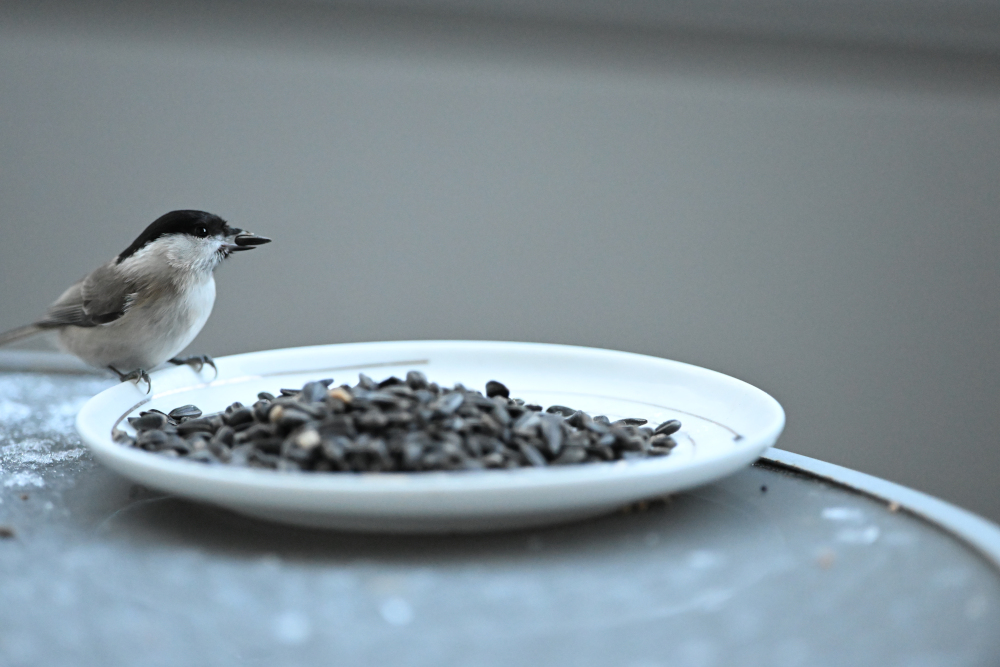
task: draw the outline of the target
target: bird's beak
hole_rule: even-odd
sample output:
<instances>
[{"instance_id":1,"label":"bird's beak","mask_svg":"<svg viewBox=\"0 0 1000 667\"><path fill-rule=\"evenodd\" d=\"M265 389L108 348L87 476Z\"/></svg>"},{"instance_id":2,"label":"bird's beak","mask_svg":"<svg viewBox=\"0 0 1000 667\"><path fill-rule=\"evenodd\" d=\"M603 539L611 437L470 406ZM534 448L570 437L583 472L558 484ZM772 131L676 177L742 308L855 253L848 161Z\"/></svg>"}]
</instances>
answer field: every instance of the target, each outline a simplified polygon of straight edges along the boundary
<instances>
[{"instance_id":1,"label":"bird's beak","mask_svg":"<svg viewBox=\"0 0 1000 667\"><path fill-rule=\"evenodd\" d=\"M248 232L240 230L233 240L233 244L226 244L225 249L230 252L251 250L258 246L271 242L271 239Z\"/></svg>"}]
</instances>

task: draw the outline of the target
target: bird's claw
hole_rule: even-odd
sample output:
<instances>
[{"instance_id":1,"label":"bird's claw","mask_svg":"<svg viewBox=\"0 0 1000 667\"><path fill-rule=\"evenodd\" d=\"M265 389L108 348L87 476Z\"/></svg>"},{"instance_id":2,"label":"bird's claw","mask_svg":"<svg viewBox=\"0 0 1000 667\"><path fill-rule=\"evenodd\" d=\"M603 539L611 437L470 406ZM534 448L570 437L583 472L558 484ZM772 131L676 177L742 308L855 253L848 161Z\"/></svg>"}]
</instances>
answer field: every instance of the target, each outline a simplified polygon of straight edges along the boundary
<instances>
[{"instance_id":1,"label":"bird's claw","mask_svg":"<svg viewBox=\"0 0 1000 667\"><path fill-rule=\"evenodd\" d=\"M137 387L140 381L144 381L147 385L147 389L146 394L149 394L151 390L151 380L146 370L142 369L136 369L128 373L123 373L111 366L107 367L116 374L121 382L130 381L135 381Z\"/></svg>"},{"instance_id":2,"label":"bird's claw","mask_svg":"<svg viewBox=\"0 0 1000 667\"><path fill-rule=\"evenodd\" d=\"M218 376L218 369L212 357L205 355L195 355L190 357L178 358L173 358L168 361L175 365L188 365L198 372L202 370L205 365L209 365L214 369L216 377Z\"/></svg>"}]
</instances>

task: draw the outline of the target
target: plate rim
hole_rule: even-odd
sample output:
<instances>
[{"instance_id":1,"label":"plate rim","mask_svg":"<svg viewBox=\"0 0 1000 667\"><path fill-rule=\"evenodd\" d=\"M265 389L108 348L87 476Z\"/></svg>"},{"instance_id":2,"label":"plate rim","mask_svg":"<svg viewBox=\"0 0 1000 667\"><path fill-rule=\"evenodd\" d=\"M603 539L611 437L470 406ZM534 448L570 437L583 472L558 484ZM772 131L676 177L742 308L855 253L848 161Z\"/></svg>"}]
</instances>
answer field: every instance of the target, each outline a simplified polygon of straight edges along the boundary
<instances>
[{"instance_id":1,"label":"plate rim","mask_svg":"<svg viewBox=\"0 0 1000 667\"><path fill-rule=\"evenodd\" d=\"M764 391L732 376L683 362L629 352L581 346L507 341L416 340L326 344L264 350L216 358L220 376L206 382L192 369L185 367L169 368L151 373L154 384L167 381L168 389L146 396L133 385L121 384L110 387L88 400L77 415L76 426L83 442L99 461L129 478L180 495L237 509L253 503L234 496L254 491L263 494L256 506L276 510L358 515L366 511L373 517L383 511L330 507L327 503L348 497L361 502L423 497L439 500L473 494L511 493L515 491L556 492L576 487L607 488L632 480L639 486L670 473L694 481L681 484L677 491L713 481L752 463L766 449L777 441L785 425L785 413L778 401ZM278 373L226 376L228 370L259 359L280 360L280 356L305 357L328 350L385 352L415 346L428 350L470 348L596 355L600 357L628 359L715 378L743 389L770 408L770 423L748 437L734 439L734 447L723 455L699 460L673 460L668 457L537 468L521 468L509 470L360 473L337 475L295 471L285 472L215 466L168 458L114 443L110 430L103 435L90 416L130 397L140 399L122 418L150 400L197 389L265 377L320 372L328 369L295 368ZM358 363L360 369L378 366Z\"/></svg>"}]
</instances>

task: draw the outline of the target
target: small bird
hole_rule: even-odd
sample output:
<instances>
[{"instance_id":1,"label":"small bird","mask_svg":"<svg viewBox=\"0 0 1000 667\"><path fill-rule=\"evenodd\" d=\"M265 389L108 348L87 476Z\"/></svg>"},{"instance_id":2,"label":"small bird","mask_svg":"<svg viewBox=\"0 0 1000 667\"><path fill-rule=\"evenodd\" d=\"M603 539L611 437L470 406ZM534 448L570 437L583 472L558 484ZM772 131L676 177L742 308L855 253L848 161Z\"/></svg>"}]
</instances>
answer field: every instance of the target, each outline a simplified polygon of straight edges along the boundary
<instances>
[{"instance_id":1,"label":"small bird","mask_svg":"<svg viewBox=\"0 0 1000 667\"><path fill-rule=\"evenodd\" d=\"M148 394L152 385L147 371L165 362L189 365L199 370L206 364L216 367L213 360L205 355L181 358L175 356L195 338L211 314L216 294L213 270L232 253L250 250L271 240L230 226L217 215L197 210L176 210L163 215L151 224L121 253L67 289L50 307L46 316L32 324L0 333L0 346L49 330L58 330L59 346L93 367L112 370L121 381L145 381Z\"/></svg>"}]
</instances>

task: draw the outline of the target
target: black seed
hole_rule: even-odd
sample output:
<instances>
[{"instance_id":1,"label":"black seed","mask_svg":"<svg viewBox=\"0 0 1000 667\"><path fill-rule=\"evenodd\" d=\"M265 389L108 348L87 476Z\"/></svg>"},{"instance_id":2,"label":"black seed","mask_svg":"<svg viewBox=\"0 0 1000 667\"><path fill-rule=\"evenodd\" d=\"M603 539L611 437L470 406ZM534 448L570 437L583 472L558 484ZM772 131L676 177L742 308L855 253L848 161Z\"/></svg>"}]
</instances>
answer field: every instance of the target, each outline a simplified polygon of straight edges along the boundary
<instances>
[{"instance_id":1,"label":"black seed","mask_svg":"<svg viewBox=\"0 0 1000 667\"><path fill-rule=\"evenodd\" d=\"M253 409L254 416L257 421L266 421L268 413L272 407L272 401L266 400L259 400L253 404L252 411Z\"/></svg>"},{"instance_id":2,"label":"black seed","mask_svg":"<svg viewBox=\"0 0 1000 667\"><path fill-rule=\"evenodd\" d=\"M309 403L314 403L322 400L326 397L327 387L319 382L309 382L304 385L298 396L299 400Z\"/></svg>"},{"instance_id":3,"label":"black seed","mask_svg":"<svg viewBox=\"0 0 1000 667\"><path fill-rule=\"evenodd\" d=\"M583 411L578 410L568 417L566 421L571 425L578 428L585 429L589 428L589 426L593 424L592 418Z\"/></svg>"},{"instance_id":4,"label":"black seed","mask_svg":"<svg viewBox=\"0 0 1000 667\"><path fill-rule=\"evenodd\" d=\"M363 395L363 399L385 407L393 407L402 406L406 401L395 394L388 391L371 391Z\"/></svg>"},{"instance_id":5,"label":"black seed","mask_svg":"<svg viewBox=\"0 0 1000 667\"><path fill-rule=\"evenodd\" d=\"M654 433L658 435L666 435L668 436L680 430L681 426L681 422L675 419L671 419L662 423L656 427Z\"/></svg>"},{"instance_id":6,"label":"black seed","mask_svg":"<svg viewBox=\"0 0 1000 667\"><path fill-rule=\"evenodd\" d=\"M414 370L410 370L406 375L406 382L409 387L415 390L419 389L423 389L427 387L428 383L427 377L422 372Z\"/></svg>"},{"instance_id":7,"label":"black seed","mask_svg":"<svg viewBox=\"0 0 1000 667\"><path fill-rule=\"evenodd\" d=\"M382 412L375 410L371 410L357 416L354 421L358 428L369 431L379 431L389 424L389 418Z\"/></svg>"},{"instance_id":8,"label":"black seed","mask_svg":"<svg viewBox=\"0 0 1000 667\"><path fill-rule=\"evenodd\" d=\"M228 413L224 418L225 423L231 426L235 426L254 421L254 412L251 408L242 407L240 408Z\"/></svg>"},{"instance_id":9,"label":"black seed","mask_svg":"<svg viewBox=\"0 0 1000 667\"><path fill-rule=\"evenodd\" d=\"M235 442L250 442L273 437L275 434L274 426L268 423L258 423L253 425L249 428L237 434L235 438Z\"/></svg>"},{"instance_id":10,"label":"black seed","mask_svg":"<svg viewBox=\"0 0 1000 667\"><path fill-rule=\"evenodd\" d=\"M292 408L283 408L280 415L276 422L287 431L293 430L311 421L312 417L303 411Z\"/></svg>"},{"instance_id":11,"label":"black seed","mask_svg":"<svg viewBox=\"0 0 1000 667\"><path fill-rule=\"evenodd\" d=\"M287 388L281 388L279 391L281 396L288 396L293 397L298 395L300 390Z\"/></svg>"},{"instance_id":12,"label":"black seed","mask_svg":"<svg viewBox=\"0 0 1000 667\"><path fill-rule=\"evenodd\" d=\"M520 451L532 466L542 467L548 464L544 456L533 446L527 443L523 443L518 446Z\"/></svg>"},{"instance_id":13,"label":"black seed","mask_svg":"<svg viewBox=\"0 0 1000 667\"><path fill-rule=\"evenodd\" d=\"M560 465L581 463L587 459L587 452L583 447L565 447L562 452L552 463Z\"/></svg>"},{"instance_id":14,"label":"black seed","mask_svg":"<svg viewBox=\"0 0 1000 667\"><path fill-rule=\"evenodd\" d=\"M616 440L615 435L609 432L604 434L600 436L596 444L601 447L610 447L615 444Z\"/></svg>"},{"instance_id":15,"label":"black seed","mask_svg":"<svg viewBox=\"0 0 1000 667\"><path fill-rule=\"evenodd\" d=\"M136 445L144 449L155 450L160 448L167 441L168 435L161 430L156 429L152 429L141 432L136 439Z\"/></svg>"},{"instance_id":16,"label":"black seed","mask_svg":"<svg viewBox=\"0 0 1000 667\"><path fill-rule=\"evenodd\" d=\"M207 419L200 418L185 421L177 426L177 432L181 435L186 437L192 434L200 432L205 433L213 433L219 428Z\"/></svg>"},{"instance_id":17,"label":"black seed","mask_svg":"<svg viewBox=\"0 0 1000 667\"><path fill-rule=\"evenodd\" d=\"M541 417L540 422L542 435L545 441L546 446L551 455L555 456L559 455L563 445L563 439L561 419L555 416L546 415Z\"/></svg>"},{"instance_id":18,"label":"black seed","mask_svg":"<svg viewBox=\"0 0 1000 667\"><path fill-rule=\"evenodd\" d=\"M363 373L360 373L359 376L358 386L363 389L370 390L374 390L378 388L378 384L370 377Z\"/></svg>"},{"instance_id":19,"label":"black seed","mask_svg":"<svg viewBox=\"0 0 1000 667\"><path fill-rule=\"evenodd\" d=\"M259 400L266 401L272 401L276 398L272 393L266 392L259 392L257 395Z\"/></svg>"},{"instance_id":20,"label":"black seed","mask_svg":"<svg viewBox=\"0 0 1000 667\"><path fill-rule=\"evenodd\" d=\"M461 406L464 401L464 394L457 392L444 395L429 406L441 415L449 415L455 412Z\"/></svg>"},{"instance_id":21,"label":"black seed","mask_svg":"<svg viewBox=\"0 0 1000 667\"><path fill-rule=\"evenodd\" d=\"M677 445L676 441L670 436L662 434L652 436L649 441L650 445L652 446L671 449Z\"/></svg>"},{"instance_id":22,"label":"black seed","mask_svg":"<svg viewBox=\"0 0 1000 667\"><path fill-rule=\"evenodd\" d=\"M647 419L635 418L624 418L613 422L613 425L641 426L647 423Z\"/></svg>"},{"instance_id":23,"label":"black seed","mask_svg":"<svg viewBox=\"0 0 1000 667\"><path fill-rule=\"evenodd\" d=\"M269 454L276 454L280 453L281 447L285 439L277 435L277 437L268 437L256 439L254 442L257 451Z\"/></svg>"},{"instance_id":24,"label":"black seed","mask_svg":"<svg viewBox=\"0 0 1000 667\"><path fill-rule=\"evenodd\" d=\"M546 413L547 412L561 415L565 417L569 417L577 412L577 410L565 406L557 405L553 405L546 409Z\"/></svg>"},{"instance_id":25,"label":"black seed","mask_svg":"<svg viewBox=\"0 0 1000 667\"><path fill-rule=\"evenodd\" d=\"M539 425L541 424L541 418L536 412L526 412L513 423L512 429L515 434L525 436L531 436L535 434Z\"/></svg>"},{"instance_id":26,"label":"black seed","mask_svg":"<svg viewBox=\"0 0 1000 667\"><path fill-rule=\"evenodd\" d=\"M157 429L163 429L168 423L168 417L162 413L158 412L147 412L142 414L137 418L130 418L129 422L137 431L141 431Z\"/></svg>"},{"instance_id":27,"label":"black seed","mask_svg":"<svg viewBox=\"0 0 1000 667\"><path fill-rule=\"evenodd\" d=\"M171 419L177 420L198 418L202 415L202 411L197 406L191 405L186 405L174 409L169 412L168 415Z\"/></svg>"},{"instance_id":28,"label":"black seed","mask_svg":"<svg viewBox=\"0 0 1000 667\"><path fill-rule=\"evenodd\" d=\"M233 445L235 438L235 430L230 426L223 426L215 433L212 439L213 441L217 441L230 447Z\"/></svg>"},{"instance_id":29,"label":"black seed","mask_svg":"<svg viewBox=\"0 0 1000 667\"><path fill-rule=\"evenodd\" d=\"M231 458L231 450L226 444L213 440L208 443L208 451L221 462L228 462Z\"/></svg>"},{"instance_id":30,"label":"black seed","mask_svg":"<svg viewBox=\"0 0 1000 667\"><path fill-rule=\"evenodd\" d=\"M495 380L491 380L486 383L486 396L491 398L495 396L500 396L504 398L509 398L510 394L509 389L503 384Z\"/></svg>"},{"instance_id":31,"label":"black seed","mask_svg":"<svg viewBox=\"0 0 1000 667\"><path fill-rule=\"evenodd\" d=\"M254 450L252 444L245 444L234 447L231 451L229 464L236 466L246 466L249 462L249 458Z\"/></svg>"}]
</instances>

